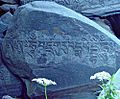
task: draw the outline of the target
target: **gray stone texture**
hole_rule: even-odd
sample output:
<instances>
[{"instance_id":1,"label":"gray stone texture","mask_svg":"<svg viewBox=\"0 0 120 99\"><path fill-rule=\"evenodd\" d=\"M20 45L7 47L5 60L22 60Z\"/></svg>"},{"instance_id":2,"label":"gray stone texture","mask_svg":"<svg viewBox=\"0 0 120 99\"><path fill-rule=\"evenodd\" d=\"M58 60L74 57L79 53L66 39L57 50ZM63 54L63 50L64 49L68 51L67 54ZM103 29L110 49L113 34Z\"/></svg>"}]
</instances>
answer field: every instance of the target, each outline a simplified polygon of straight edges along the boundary
<instances>
[{"instance_id":1,"label":"gray stone texture","mask_svg":"<svg viewBox=\"0 0 120 99\"><path fill-rule=\"evenodd\" d=\"M10 23L11 25L13 15L9 12L6 13L0 17L0 38L3 38L4 37L3 32L5 32L8 28L9 26L10 28Z\"/></svg>"},{"instance_id":2,"label":"gray stone texture","mask_svg":"<svg viewBox=\"0 0 120 99\"><path fill-rule=\"evenodd\" d=\"M38 1L50 1L55 2L59 4L63 5L71 9L83 14L83 15L91 17L94 16L106 16L114 14L116 14L120 13L120 0L21 0L21 3L24 4L29 3L27 2Z\"/></svg>"},{"instance_id":3,"label":"gray stone texture","mask_svg":"<svg viewBox=\"0 0 120 99\"><path fill-rule=\"evenodd\" d=\"M57 86L52 86L48 87L48 91L59 90L66 88L78 86L84 84L90 83L90 76L97 72L105 70L110 73L115 72L120 66L120 41L112 34L91 20L76 12L65 7L52 2L37 1L22 6L17 9L14 15L13 20L12 26L8 30L3 42L2 51L3 60L5 61L10 71L22 78L29 80L33 79L35 77L44 77L56 81ZM38 86L34 92L40 95L41 90Z\"/></svg>"},{"instance_id":4,"label":"gray stone texture","mask_svg":"<svg viewBox=\"0 0 120 99\"><path fill-rule=\"evenodd\" d=\"M1 0L2 2L7 3L15 4L17 0Z\"/></svg>"},{"instance_id":5,"label":"gray stone texture","mask_svg":"<svg viewBox=\"0 0 120 99\"><path fill-rule=\"evenodd\" d=\"M1 57L0 58L0 99L2 99L2 96L6 95L10 95L14 97L16 96L20 96L21 94L21 89L22 91L21 87L22 88L20 81L9 72L5 65L2 64Z\"/></svg>"},{"instance_id":6,"label":"gray stone texture","mask_svg":"<svg viewBox=\"0 0 120 99\"><path fill-rule=\"evenodd\" d=\"M0 99L1 99L3 95L8 95L6 94L13 96L20 96L21 94L22 87L20 81L10 73L10 71L6 68L5 64L4 66L1 60L1 49L3 38L4 37L3 32L5 32L8 28L9 27L11 26L12 19L13 15L9 12L8 12L6 13L0 17Z\"/></svg>"},{"instance_id":7,"label":"gray stone texture","mask_svg":"<svg viewBox=\"0 0 120 99\"><path fill-rule=\"evenodd\" d=\"M6 66L2 65L0 65L0 98L1 99L2 96L5 95L10 95L14 97L16 96L20 96L21 94L21 89L22 91L21 87L22 88L20 81L19 83L19 79L18 81L7 69Z\"/></svg>"},{"instance_id":8,"label":"gray stone texture","mask_svg":"<svg viewBox=\"0 0 120 99\"><path fill-rule=\"evenodd\" d=\"M10 10L15 11L17 9L18 5L19 4L4 4L0 6L0 10L1 8L2 10L7 12L8 11L12 11Z\"/></svg>"},{"instance_id":9,"label":"gray stone texture","mask_svg":"<svg viewBox=\"0 0 120 99\"><path fill-rule=\"evenodd\" d=\"M12 21L12 19L13 15L9 12L6 13L0 17L0 22L1 20L4 24L9 25Z\"/></svg>"}]
</instances>

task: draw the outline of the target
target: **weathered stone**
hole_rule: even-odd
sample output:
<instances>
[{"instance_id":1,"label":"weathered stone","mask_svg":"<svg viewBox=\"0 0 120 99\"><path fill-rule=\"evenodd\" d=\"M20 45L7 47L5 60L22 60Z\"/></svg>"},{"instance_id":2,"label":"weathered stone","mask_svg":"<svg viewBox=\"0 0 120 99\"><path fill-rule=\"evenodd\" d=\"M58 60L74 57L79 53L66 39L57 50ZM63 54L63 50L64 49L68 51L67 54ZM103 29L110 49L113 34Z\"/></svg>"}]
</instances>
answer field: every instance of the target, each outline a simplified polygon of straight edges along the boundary
<instances>
[{"instance_id":1,"label":"weathered stone","mask_svg":"<svg viewBox=\"0 0 120 99\"><path fill-rule=\"evenodd\" d=\"M11 71L8 71L8 70L4 64L2 63L1 56L1 37L0 40L0 99L3 99L1 98L5 95L10 95L14 97L22 95L21 94L22 90L22 86L20 81L14 76L9 72Z\"/></svg>"},{"instance_id":2,"label":"weathered stone","mask_svg":"<svg viewBox=\"0 0 120 99\"><path fill-rule=\"evenodd\" d=\"M13 96L20 96L21 94L21 89L22 91L21 87L22 89L21 82L8 71L5 65L2 64L1 57L0 58L0 99L2 99L2 96L7 94ZM8 12L6 13L0 17L0 50L1 48L4 35L3 36L3 32L4 32L8 29L8 25L9 27L12 20L12 16L14 16L9 12ZM1 49L0 51L1 54ZM3 98L6 99L8 98Z\"/></svg>"},{"instance_id":3,"label":"weathered stone","mask_svg":"<svg viewBox=\"0 0 120 99\"><path fill-rule=\"evenodd\" d=\"M88 17L95 16L93 17L98 16L106 16L114 14L116 14L120 13L120 1L118 0L21 0L21 3L24 4L29 3L27 2L38 1L53 1L57 3L65 6L72 9L73 10L74 10L85 15L86 16L90 16Z\"/></svg>"},{"instance_id":4,"label":"weathered stone","mask_svg":"<svg viewBox=\"0 0 120 99\"><path fill-rule=\"evenodd\" d=\"M11 23L13 15L9 12L6 13L0 17L0 19L4 24L9 25Z\"/></svg>"},{"instance_id":5,"label":"weathered stone","mask_svg":"<svg viewBox=\"0 0 120 99\"><path fill-rule=\"evenodd\" d=\"M8 95L6 94L13 96L20 96L21 94L21 89L22 91L21 87L22 88L20 81L15 78L7 69L6 66L5 66L1 64L0 65L0 99L2 99L3 94L4 95Z\"/></svg>"},{"instance_id":6,"label":"weathered stone","mask_svg":"<svg viewBox=\"0 0 120 99\"><path fill-rule=\"evenodd\" d=\"M16 10L18 6L17 4L11 5L13 4L2 4L4 5L0 6L0 10L1 8L2 10L8 12L6 11L11 11L12 9L12 12Z\"/></svg>"},{"instance_id":7,"label":"weathered stone","mask_svg":"<svg viewBox=\"0 0 120 99\"><path fill-rule=\"evenodd\" d=\"M16 0L1 0L2 2L7 3L15 4L16 2Z\"/></svg>"},{"instance_id":8,"label":"weathered stone","mask_svg":"<svg viewBox=\"0 0 120 99\"><path fill-rule=\"evenodd\" d=\"M9 12L6 13L0 17L0 37L3 38L4 37L3 32L5 32L10 25L10 24L12 21L12 19L13 15Z\"/></svg>"},{"instance_id":9,"label":"weathered stone","mask_svg":"<svg viewBox=\"0 0 120 99\"><path fill-rule=\"evenodd\" d=\"M35 77L44 77L56 81L57 85L58 86L48 87L48 90L52 91L53 90L60 90L66 88L77 86L84 84L90 83L90 76L97 72L104 70L111 73L115 72L120 66L120 41L112 34L91 20L65 7L52 2L43 1L39 2L36 1L22 6L17 9L14 16L13 23L10 29L8 30L3 43L2 50L3 59L6 63L8 68L15 74L22 78L29 80ZM38 86L35 91L39 96L41 91Z\"/></svg>"}]
</instances>

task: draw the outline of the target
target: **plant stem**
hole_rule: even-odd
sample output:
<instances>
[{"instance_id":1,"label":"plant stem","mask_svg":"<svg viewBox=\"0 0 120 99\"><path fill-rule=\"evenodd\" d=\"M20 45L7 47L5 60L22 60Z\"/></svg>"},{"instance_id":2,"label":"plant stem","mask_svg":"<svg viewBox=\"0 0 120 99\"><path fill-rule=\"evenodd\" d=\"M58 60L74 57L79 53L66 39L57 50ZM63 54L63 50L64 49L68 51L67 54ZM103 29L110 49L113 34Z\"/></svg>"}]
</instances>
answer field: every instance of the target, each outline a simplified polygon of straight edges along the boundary
<instances>
[{"instance_id":1,"label":"plant stem","mask_svg":"<svg viewBox=\"0 0 120 99\"><path fill-rule=\"evenodd\" d=\"M46 85L44 86L45 90L45 98L48 99L47 94L46 86L47 87Z\"/></svg>"}]
</instances>

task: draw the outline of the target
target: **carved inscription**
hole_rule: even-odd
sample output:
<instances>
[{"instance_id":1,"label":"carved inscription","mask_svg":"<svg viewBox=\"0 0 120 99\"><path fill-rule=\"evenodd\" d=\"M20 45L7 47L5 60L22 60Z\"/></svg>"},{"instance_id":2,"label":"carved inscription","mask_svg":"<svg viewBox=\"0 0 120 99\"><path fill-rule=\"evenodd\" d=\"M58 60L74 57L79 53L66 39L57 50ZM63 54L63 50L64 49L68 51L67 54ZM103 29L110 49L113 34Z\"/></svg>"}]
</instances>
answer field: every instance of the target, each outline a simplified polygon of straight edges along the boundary
<instances>
[{"instance_id":1,"label":"carved inscription","mask_svg":"<svg viewBox=\"0 0 120 99\"><path fill-rule=\"evenodd\" d=\"M21 39L12 39L11 42L9 40L9 45L6 50L16 53L16 58L22 59L24 58L26 62L33 64L43 65L46 66L50 64L60 64L66 62L74 62L80 64L84 64L92 67L103 66L114 66L116 63L116 59L115 50L117 49L115 43L108 38L104 35L99 33L95 33L91 34L87 31L82 34L81 36L80 32L76 37L76 35L66 34L61 32L60 34L59 31L60 29L54 28L53 31L55 33L51 33L47 30L42 30L38 31L34 30L29 33L21 35L25 38Z\"/></svg>"},{"instance_id":2,"label":"carved inscription","mask_svg":"<svg viewBox=\"0 0 120 99\"><path fill-rule=\"evenodd\" d=\"M80 36L78 41L76 36L76 38L77 40L73 39L75 37L72 37L69 35L65 37L65 35L58 34L52 35L48 35L39 33L39 36L37 33L39 32L35 32L31 39L31 36L27 36L27 38L26 39L17 41L22 43L18 43L19 48L21 44L23 44L21 47L25 56L25 58L28 63L43 64L47 65L48 64L53 63L57 64L65 61L64 59L68 59L68 61L71 60L81 64L81 63L84 64L88 65L88 64L93 67L100 65L101 66L111 65L115 64L115 59L111 59L116 56L115 55L114 50L115 52L115 46L113 42L109 40L107 41L105 41L106 38L102 35L94 35L86 34L86 36ZM113 57L110 57L111 56ZM112 62L109 62L110 61Z\"/></svg>"}]
</instances>

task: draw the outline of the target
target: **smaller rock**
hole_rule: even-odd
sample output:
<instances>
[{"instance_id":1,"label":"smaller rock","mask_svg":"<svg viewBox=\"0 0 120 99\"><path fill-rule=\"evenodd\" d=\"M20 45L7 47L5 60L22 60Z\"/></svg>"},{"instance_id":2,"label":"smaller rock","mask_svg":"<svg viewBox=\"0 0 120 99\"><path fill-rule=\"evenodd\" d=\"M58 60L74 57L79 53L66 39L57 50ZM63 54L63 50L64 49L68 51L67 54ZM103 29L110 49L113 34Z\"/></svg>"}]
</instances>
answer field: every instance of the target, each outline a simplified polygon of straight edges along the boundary
<instances>
[{"instance_id":1,"label":"smaller rock","mask_svg":"<svg viewBox=\"0 0 120 99\"><path fill-rule=\"evenodd\" d=\"M2 2L14 4L16 3L16 0L1 0Z\"/></svg>"},{"instance_id":2,"label":"smaller rock","mask_svg":"<svg viewBox=\"0 0 120 99\"><path fill-rule=\"evenodd\" d=\"M13 15L9 12L6 13L0 17L0 37L3 38L5 36L3 34L7 29L9 25L12 21Z\"/></svg>"},{"instance_id":3,"label":"smaller rock","mask_svg":"<svg viewBox=\"0 0 120 99\"><path fill-rule=\"evenodd\" d=\"M4 5L0 6L0 10L1 9L5 11L12 11L13 12L17 9L18 5L17 4L13 5L9 4L2 4Z\"/></svg>"},{"instance_id":4,"label":"smaller rock","mask_svg":"<svg viewBox=\"0 0 120 99\"><path fill-rule=\"evenodd\" d=\"M7 25L11 23L13 16L10 12L8 12L6 13L0 17L0 19L3 23Z\"/></svg>"}]
</instances>

